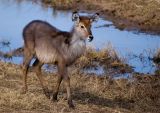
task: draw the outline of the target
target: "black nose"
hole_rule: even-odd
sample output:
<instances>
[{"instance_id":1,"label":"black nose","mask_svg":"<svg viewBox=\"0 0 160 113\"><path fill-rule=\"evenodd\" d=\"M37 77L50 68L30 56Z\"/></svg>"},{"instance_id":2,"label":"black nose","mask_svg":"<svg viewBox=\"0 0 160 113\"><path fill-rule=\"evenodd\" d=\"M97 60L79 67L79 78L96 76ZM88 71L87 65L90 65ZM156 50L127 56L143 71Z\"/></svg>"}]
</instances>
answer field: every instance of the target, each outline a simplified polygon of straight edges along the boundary
<instances>
[{"instance_id":1,"label":"black nose","mask_svg":"<svg viewBox=\"0 0 160 113\"><path fill-rule=\"evenodd\" d=\"M90 35L88 40L89 40L90 43L92 41L94 37L91 35Z\"/></svg>"}]
</instances>

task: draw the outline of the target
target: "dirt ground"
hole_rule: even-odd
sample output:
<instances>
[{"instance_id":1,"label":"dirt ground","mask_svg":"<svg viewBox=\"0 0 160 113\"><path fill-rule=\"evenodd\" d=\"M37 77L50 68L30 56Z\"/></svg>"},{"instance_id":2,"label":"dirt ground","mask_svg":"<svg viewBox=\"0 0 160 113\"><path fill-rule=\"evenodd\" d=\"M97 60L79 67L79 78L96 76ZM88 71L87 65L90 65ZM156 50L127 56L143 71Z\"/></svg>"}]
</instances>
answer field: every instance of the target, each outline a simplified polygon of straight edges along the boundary
<instances>
[{"instance_id":1,"label":"dirt ground","mask_svg":"<svg viewBox=\"0 0 160 113\"><path fill-rule=\"evenodd\" d=\"M116 27L122 30L126 29L129 30L139 30L143 32L157 33L160 34L160 0L57 0L42 0L43 2L52 6L55 8L60 9L66 10L67 9L73 10L90 11L95 12L99 12L101 16L107 19L107 20L111 20Z\"/></svg>"},{"instance_id":2,"label":"dirt ground","mask_svg":"<svg viewBox=\"0 0 160 113\"><path fill-rule=\"evenodd\" d=\"M112 49L107 55L106 53L107 49L98 53L91 51L86 56L82 56L79 61L75 63L74 67L69 68L69 73L71 81L71 87L74 103L76 107L75 109L69 109L67 103L66 96L66 92L64 84L62 83L58 97L58 102L53 102L45 97L39 82L34 72L30 71L28 77L28 83L29 91L25 94L20 93L22 85L22 78L23 76L21 66L10 63L5 62L0 60L0 113L159 113L160 109L160 76L159 72L154 75L147 75L143 74L133 73L131 79L127 79L123 78L119 79L113 79L106 75L102 76L98 76L94 74L88 74L78 71L85 66L89 65L95 66L93 62L98 61L104 65L108 68L112 67L117 69L124 73L130 71L130 67L123 63L118 57ZM58 0L43 0L47 3L59 9L85 10L95 12L99 12L103 17L113 21L114 24L120 29L139 29L143 31L148 31L156 33L160 33L160 0L134 0L136 1L130 0ZM43 70L43 74L48 82L48 87L52 92L54 89L58 75L55 73L50 73ZM11 57L9 55L5 57ZM126 70L124 69L129 68Z\"/></svg>"},{"instance_id":3,"label":"dirt ground","mask_svg":"<svg viewBox=\"0 0 160 113\"><path fill-rule=\"evenodd\" d=\"M137 75L135 74L133 80L125 79L115 79L111 80L106 76L97 76L93 74L85 74L80 72L76 69L70 69L71 86L73 99L76 106L75 110L69 109L67 104L66 97L66 92L64 84L62 83L58 97L58 102L53 102L45 97L41 88L38 80L34 72L29 72L28 83L29 91L25 94L20 94L20 90L22 86L22 71L20 65L17 65L0 61L0 112L3 113L158 113L160 110L160 75L154 75L151 76L147 75ZM45 78L48 82L48 86L50 90L54 89L55 84L57 79L57 75L45 72L43 72Z\"/></svg>"}]
</instances>

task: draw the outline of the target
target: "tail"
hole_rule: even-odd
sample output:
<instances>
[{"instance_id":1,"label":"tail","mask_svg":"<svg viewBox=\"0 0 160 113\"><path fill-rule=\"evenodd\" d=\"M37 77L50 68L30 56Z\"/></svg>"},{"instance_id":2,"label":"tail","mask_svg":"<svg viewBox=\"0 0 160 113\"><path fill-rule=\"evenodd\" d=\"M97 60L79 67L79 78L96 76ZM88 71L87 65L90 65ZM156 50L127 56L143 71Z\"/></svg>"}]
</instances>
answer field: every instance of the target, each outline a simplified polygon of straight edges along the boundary
<instances>
[{"instance_id":1,"label":"tail","mask_svg":"<svg viewBox=\"0 0 160 113\"><path fill-rule=\"evenodd\" d=\"M13 56L18 57L20 57L24 55L23 52L24 54L24 47L20 47L18 48L13 50L9 52L5 53L1 51L0 52L0 57L7 58L12 58Z\"/></svg>"}]
</instances>

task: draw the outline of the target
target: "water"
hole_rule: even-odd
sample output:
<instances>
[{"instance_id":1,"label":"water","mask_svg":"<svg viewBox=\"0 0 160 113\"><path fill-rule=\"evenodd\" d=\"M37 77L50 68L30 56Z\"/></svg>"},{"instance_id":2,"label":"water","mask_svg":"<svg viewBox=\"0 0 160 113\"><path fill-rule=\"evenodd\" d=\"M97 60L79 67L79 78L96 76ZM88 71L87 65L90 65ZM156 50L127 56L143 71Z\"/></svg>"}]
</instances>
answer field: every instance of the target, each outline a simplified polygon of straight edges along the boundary
<instances>
[{"instance_id":1,"label":"water","mask_svg":"<svg viewBox=\"0 0 160 113\"><path fill-rule=\"evenodd\" d=\"M73 23L71 20L71 12L69 11L58 11L53 9L49 7L46 7L39 2L33 2L30 0L23 1L21 0L1 0L0 3L0 42L9 41L11 46L7 47L3 47L3 49L1 45L0 49L3 51L9 51L16 48L23 46L22 31L25 25L29 23L31 21L37 19L46 21L58 28L58 29L66 31L70 31L71 27L72 27ZM95 46L95 47L100 49L104 47L105 47L108 42L111 43L120 55L122 57L128 57L128 63L134 67L135 67L135 71L139 72L148 73L153 73L155 69L152 62L150 62L147 58L150 53L155 51L158 48L160 48L160 36L144 34L145 33L138 33L125 31L121 31L117 29L113 26L112 25L108 27L103 27L103 25L110 24L112 24L112 22L102 19L101 18L98 22L93 24L92 31L95 38L94 38L93 42L88 44ZM132 58L130 61L128 56L134 55L137 56L141 56L139 55L144 54L144 59L146 58L145 62L141 61L138 57ZM22 62L22 58L17 58L13 57L13 62L18 64Z\"/></svg>"}]
</instances>

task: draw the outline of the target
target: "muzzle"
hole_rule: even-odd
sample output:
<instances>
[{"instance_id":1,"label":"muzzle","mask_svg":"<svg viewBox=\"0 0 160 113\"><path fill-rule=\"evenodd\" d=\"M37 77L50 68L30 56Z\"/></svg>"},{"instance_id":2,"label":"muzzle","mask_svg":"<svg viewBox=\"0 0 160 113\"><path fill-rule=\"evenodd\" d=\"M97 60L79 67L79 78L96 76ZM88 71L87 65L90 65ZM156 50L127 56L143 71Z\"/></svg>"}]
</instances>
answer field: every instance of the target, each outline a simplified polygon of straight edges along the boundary
<instances>
[{"instance_id":1,"label":"muzzle","mask_svg":"<svg viewBox=\"0 0 160 113\"><path fill-rule=\"evenodd\" d=\"M91 35L90 34L88 38L87 38L90 43L92 41L94 37Z\"/></svg>"}]
</instances>

